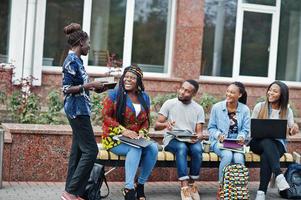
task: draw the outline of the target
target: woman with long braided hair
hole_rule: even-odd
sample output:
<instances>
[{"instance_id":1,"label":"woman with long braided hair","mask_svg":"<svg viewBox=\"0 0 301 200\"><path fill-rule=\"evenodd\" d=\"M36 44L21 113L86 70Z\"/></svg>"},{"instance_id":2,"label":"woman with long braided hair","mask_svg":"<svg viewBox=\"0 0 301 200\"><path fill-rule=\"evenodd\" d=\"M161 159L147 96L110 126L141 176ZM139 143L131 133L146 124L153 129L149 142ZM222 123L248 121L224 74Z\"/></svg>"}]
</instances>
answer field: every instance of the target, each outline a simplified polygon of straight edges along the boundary
<instances>
[{"instance_id":1,"label":"woman with long braided hair","mask_svg":"<svg viewBox=\"0 0 301 200\"><path fill-rule=\"evenodd\" d=\"M156 143L154 143L144 148L137 148L114 139L114 136L122 135L133 139L143 137L148 139L148 131L150 123L150 99L144 90L144 86L142 80L143 74L140 68L134 64L125 69L120 79L118 86L113 90L109 90L108 95L103 102L104 107L102 111L104 120L103 123L103 130L102 143L105 148L118 155L126 156L125 165L125 187L123 191L125 200L145 200L144 185L151 173L156 162L158 151ZM140 163L140 173L136 185L134 179Z\"/></svg>"}]
</instances>

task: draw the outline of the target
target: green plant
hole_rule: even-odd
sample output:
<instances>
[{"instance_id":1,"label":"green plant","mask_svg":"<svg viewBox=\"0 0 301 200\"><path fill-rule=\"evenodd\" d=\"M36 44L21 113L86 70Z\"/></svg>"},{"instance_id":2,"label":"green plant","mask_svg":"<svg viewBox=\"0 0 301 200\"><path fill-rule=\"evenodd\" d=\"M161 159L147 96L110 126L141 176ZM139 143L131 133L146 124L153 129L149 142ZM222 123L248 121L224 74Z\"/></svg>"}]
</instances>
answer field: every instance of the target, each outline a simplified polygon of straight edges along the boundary
<instances>
[{"instance_id":1,"label":"green plant","mask_svg":"<svg viewBox=\"0 0 301 200\"><path fill-rule=\"evenodd\" d=\"M60 111L61 111L63 107L63 103L61 99L60 100L60 95L58 91L52 90L47 97L48 103L48 108L47 112L43 113L40 114L40 117L38 122L42 124L66 124L66 120L64 116L63 117Z\"/></svg>"},{"instance_id":2,"label":"green plant","mask_svg":"<svg viewBox=\"0 0 301 200\"><path fill-rule=\"evenodd\" d=\"M204 111L206 114L210 113L211 109L214 104L218 102L218 99L215 97L206 93L203 93L202 97L201 97L199 102L202 107L203 107Z\"/></svg>"},{"instance_id":3,"label":"green plant","mask_svg":"<svg viewBox=\"0 0 301 200\"><path fill-rule=\"evenodd\" d=\"M93 125L101 125L103 120L102 112L103 106L102 102L106 95L107 95L106 91L105 93L99 93L101 94L95 93L94 92L91 96L91 112L92 112L91 116L91 120Z\"/></svg>"},{"instance_id":4,"label":"green plant","mask_svg":"<svg viewBox=\"0 0 301 200\"><path fill-rule=\"evenodd\" d=\"M169 99L171 99L177 97L177 93L169 93L171 94L159 95L158 95L153 98L151 104L152 102L153 109L155 112L159 112L160 109L164 102L168 100Z\"/></svg>"},{"instance_id":5,"label":"green plant","mask_svg":"<svg viewBox=\"0 0 301 200\"><path fill-rule=\"evenodd\" d=\"M8 109L13 119L14 120L20 123L36 123L38 119L38 114L40 110L39 101L39 99L37 95L33 94L28 95L25 100L23 97L24 97L20 91L15 91L9 99L9 109Z\"/></svg>"}]
</instances>

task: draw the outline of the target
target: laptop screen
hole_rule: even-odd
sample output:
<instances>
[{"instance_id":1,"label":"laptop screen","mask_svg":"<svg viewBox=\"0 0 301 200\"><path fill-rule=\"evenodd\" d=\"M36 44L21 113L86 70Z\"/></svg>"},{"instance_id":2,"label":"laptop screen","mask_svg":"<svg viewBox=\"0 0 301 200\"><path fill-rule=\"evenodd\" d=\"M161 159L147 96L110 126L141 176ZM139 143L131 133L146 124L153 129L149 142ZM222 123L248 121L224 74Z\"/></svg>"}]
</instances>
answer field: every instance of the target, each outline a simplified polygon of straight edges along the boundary
<instances>
[{"instance_id":1,"label":"laptop screen","mask_svg":"<svg viewBox=\"0 0 301 200\"><path fill-rule=\"evenodd\" d=\"M254 138L269 138L280 139L284 139L286 138L287 126L287 120L281 119L251 119L251 137Z\"/></svg>"}]
</instances>

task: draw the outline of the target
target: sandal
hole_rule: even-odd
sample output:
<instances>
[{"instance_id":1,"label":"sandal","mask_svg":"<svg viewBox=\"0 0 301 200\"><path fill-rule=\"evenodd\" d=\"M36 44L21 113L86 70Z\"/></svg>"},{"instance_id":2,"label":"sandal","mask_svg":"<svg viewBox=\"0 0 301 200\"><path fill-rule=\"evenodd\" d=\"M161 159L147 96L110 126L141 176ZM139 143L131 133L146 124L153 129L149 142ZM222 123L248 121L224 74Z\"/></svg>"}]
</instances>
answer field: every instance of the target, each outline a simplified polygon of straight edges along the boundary
<instances>
[{"instance_id":1,"label":"sandal","mask_svg":"<svg viewBox=\"0 0 301 200\"><path fill-rule=\"evenodd\" d=\"M144 184L138 184L140 183L136 184L137 199L138 200L146 200L146 198L144 192Z\"/></svg>"},{"instance_id":2,"label":"sandal","mask_svg":"<svg viewBox=\"0 0 301 200\"><path fill-rule=\"evenodd\" d=\"M135 192L136 194L135 189L130 189L124 188L122 191L124 198L124 200L135 200Z\"/></svg>"}]
</instances>

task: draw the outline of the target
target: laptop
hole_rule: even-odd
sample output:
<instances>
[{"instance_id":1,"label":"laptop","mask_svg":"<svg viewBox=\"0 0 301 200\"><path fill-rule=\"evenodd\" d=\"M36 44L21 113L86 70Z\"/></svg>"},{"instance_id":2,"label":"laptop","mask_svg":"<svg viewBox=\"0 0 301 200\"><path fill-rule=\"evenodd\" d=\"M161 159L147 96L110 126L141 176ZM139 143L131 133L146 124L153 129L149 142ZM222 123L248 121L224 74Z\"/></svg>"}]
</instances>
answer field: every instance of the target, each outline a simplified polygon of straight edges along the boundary
<instances>
[{"instance_id":1,"label":"laptop","mask_svg":"<svg viewBox=\"0 0 301 200\"><path fill-rule=\"evenodd\" d=\"M260 138L258 139L265 138L284 139L286 139L287 125L287 120L281 119L251 119L251 137L254 138Z\"/></svg>"},{"instance_id":2,"label":"laptop","mask_svg":"<svg viewBox=\"0 0 301 200\"><path fill-rule=\"evenodd\" d=\"M121 142L137 148L141 148L142 147L144 148L155 142L156 141L145 139L146 138L133 139L123 136L114 136L113 139L118 140L122 141Z\"/></svg>"}]
</instances>

